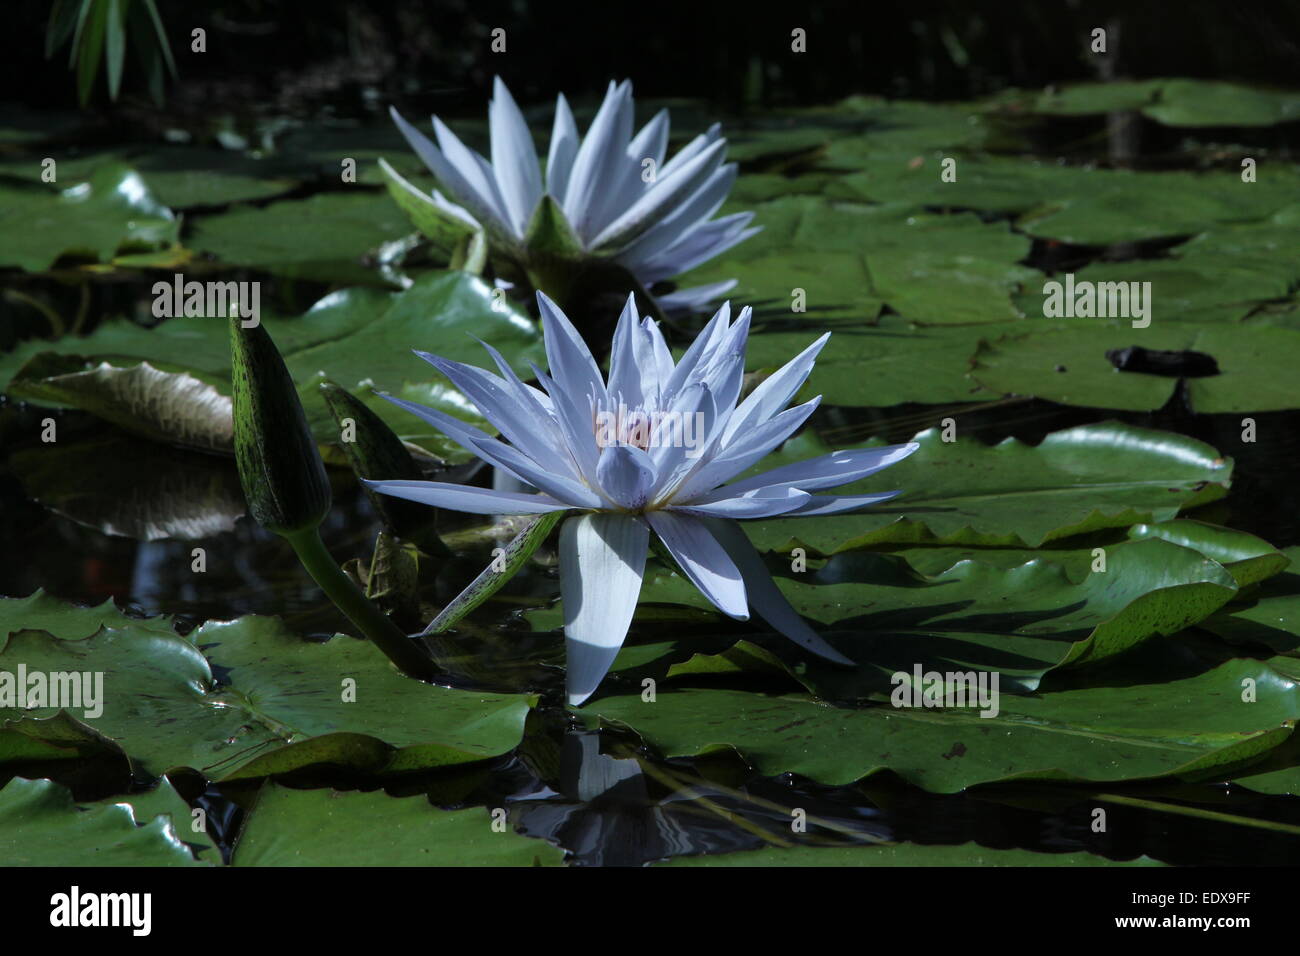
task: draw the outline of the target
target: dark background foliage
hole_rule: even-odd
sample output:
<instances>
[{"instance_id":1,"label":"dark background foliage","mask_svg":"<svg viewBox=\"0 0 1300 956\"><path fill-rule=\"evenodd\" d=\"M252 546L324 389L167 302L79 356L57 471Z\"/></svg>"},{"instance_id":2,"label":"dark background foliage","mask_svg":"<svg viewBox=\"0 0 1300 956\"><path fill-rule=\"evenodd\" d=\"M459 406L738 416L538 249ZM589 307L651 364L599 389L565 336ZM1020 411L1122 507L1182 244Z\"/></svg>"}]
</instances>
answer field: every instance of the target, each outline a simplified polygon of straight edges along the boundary
<instances>
[{"instance_id":1,"label":"dark background foliage","mask_svg":"<svg viewBox=\"0 0 1300 956\"><path fill-rule=\"evenodd\" d=\"M779 4L732 2L525 2L514 0L380 0L368 4L338 0L157 1L181 74L168 93L169 109L181 112L239 108L273 113L323 106L349 114L371 111L395 99L450 111L479 110L493 73L500 72L522 103L545 101L557 91L594 92L610 78L633 77L639 96L706 98L726 110L826 102L853 93L937 99L969 98L1009 86L1031 86L1097 78L1103 65L1121 77L1183 76L1285 85L1294 81L1300 54L1300 3L1239 3L1204 0L1189 2L963 2L952 0ZM76 106L75 81L66 68L66 47L46 63L43 50L50 0L18 0L6 4L6 28L0 42L11 77L42 78L10 85L8 96L42 109ZM148 103L138 65L129 54L119 110ZM1106 27L1111 54L1104 63L1086 51L1091 29ZM808 53L798 56L790 51L790 31L797 26L808 32ZM487 53L494 27L507 30L506 55ZM191 29L207 30L207 53L189 53ZM96 106L108 101L102 80L94 91Z\"/></svg>"}]
</instances>

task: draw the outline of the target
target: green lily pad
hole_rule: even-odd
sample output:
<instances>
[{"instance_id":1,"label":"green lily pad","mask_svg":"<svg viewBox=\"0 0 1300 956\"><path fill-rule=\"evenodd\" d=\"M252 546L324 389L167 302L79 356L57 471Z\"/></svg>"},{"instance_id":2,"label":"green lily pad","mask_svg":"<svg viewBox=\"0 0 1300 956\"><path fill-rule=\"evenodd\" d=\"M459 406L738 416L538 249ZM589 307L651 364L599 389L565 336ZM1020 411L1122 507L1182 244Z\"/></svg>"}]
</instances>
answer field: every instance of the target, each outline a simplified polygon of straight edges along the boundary
<instances>
[{"instance_id":1,"label":"green lily pad","mask_svg":"<svg viewBox=\"0 0 1300 956\"><path fill-rule=\"evenodd\" d=\"M1260 260L1249 252L1233 256L1210 253L1177 259L1093 265L1072 273L1075 290L1083 282L1095 283L1098 302L1106 296L1105 310L1132 319L1139 318L1133 308L1124 304L1132 290L1137 289L1145 315L1140 321L1150 320L1154 326L1170 322L1232 322L1244 319L1266 302L1287 297L1295 265L1284 266ZM1035 282L1014 298L1018 308L1031 318L1047 317L1055 286L1044 292L1045 282ZM1059 275L1049 281L1064 284L1066 280ZM1081 316L1068 321L1087 323L1087 317ZM1116 289L1116 299L1110 300L1109 289ZM1101 283L1124 283L1120 286L1102 286ZM1253 330L1247 327L1241 334L1250 335ZM1295 231L1293 238L1300 238L1300 231ZM1064 289L1055 297L1063 299Z\"/></svg>"},{"instance_id":2,"label":"green lily pad","mask_svg":"<svg viewBox=\"0 0 1300 956\"><path fill-rule=\"evenodd\" d=\"M1300 662L1300 573L1293 564L1300 561L1300 546L1285 549L1282 554L1293 562L1292 568L1263 583L1258 591L1241 603L1234 603L1202 623L1201 627L1234 644L1256 644ZM1290 666L1300 667L1299 663Z\"/></svg>"},{"instance_id":3,"label":"green lily pad","mask_svg":"<svg viewBox=\"0 0 1300 956\"><path fill-rule=\"evenodd\" d=\"M1164 866L1160 862L1144 856L1131 861L1117 861L1084 852L1052 853L1027 850L990 848L972 842L958 845L929 845L911 844L819 847L801 846L785 848L769 847L752 851L677 857L658 865L680 867L749 867L794 866L801 867L1005 867L1031 867Z\"/></svg>"},{"instance_id":4,"label":"green lily pad","mask_svg":"<svg viewBox=\"0 0 1300 956\"><path fill-rule=\"evenodd\" d=\"M1011 90L1001 92L990 100L991 107L1005 112L1063 116L1093 115L1118 111L1139 111L1148 118L1168 126L1187 127L1239 127L1268 126L1300 119L1300 96L1292 91L1275 91L1226 82L1194 79L1161 78L1156 79L1068 85L1039 92Z\"/></svg>"},{"instance_id":5,"label":"green lily pad","mask_svg":"<svg viewBox=\"0 0 1300 956\"><path fill-rule=\"evenodd\" d=\"M1244 587L1280 573L1290 564L1288 557L1262 539L1244 532L1191 519L1179 518L1154 524L1138 524L1127 529L1124 536L1131 540L1158 538L1194 550L1222 565L1232 576L1238 587ZM1002 569L1014 568L1031 560L1039 559L1061 566L1071 581L1083 581L1098 562L1097 542L1083 546L1050 547L1043 549L957 547L926 547L908 548L892 552L922 574L932 576L948 570L961 561L970 560ZM1108 544L1101 550L1108 553L1112 545Z\"/></svg>"},{"instance_id":6,"label":"green lily pad","mask_svg":"<svg viewBox=\"0 0 1300 956\"><path fill-rule=\"evenodd\" d=\"M254 267L282 275L333 282L382 283L377 273L366 264L367 257L385 243L402 237L413 231L407 218L386 195L358 188L356 192L323 193L302 200L283 200L259 209L239 208L200 219L189 244L196 250L210 253L228 265Z\"/></svg>"},{"instance_id":7,"label":"green lily pad","mask_svg":"<svg viewBox=\"0 0 1300 956\"><path fill-rule=\"evenodd\" d=\"M832 183L827 192L840 198L1017 215L1016 228L1038 238L1087 245L1099 245L1192 235L1211 229L1249 228L1293 204L1300 173L1292 163L1271 162L1255 183L1242 183L1239 168L1205 173L1116 170L1066 165L1034 158L968 154L943 148L922 153L880 152L863 156L861 169ZM1164 262L1143 260L1132 267L1160 270ZM944 160L954 160L945 170Z\"/></svg>"},{"instance_id":8,"label":"green lily pad","mask_svg":"<svg viewBox=\"0 0 1300 956\"><path fill-rule=\"evenodd\" d=\"M738 278L732 299L754 305L760 316L825 320L852 318L863 321L875 318L882 301L909 318L928 323L1000 322L1019 317L1010 300L1011 293L1040 273L1015 264L1027 256L1031 244L1025 237L1012 233L1005 223L985 223L972 214L934 215L906 202L875 206L856 203L830 202L819 197L791 196L758 205L754 222L764 230L722 257L682 277L683 285ZM797 288L804 290L806 314L793 312Z\"/></svg>"},{"instance_id":9,"label":"green lily pad","mask_svg":"<svg viewBox=\"0 0 1300 956\"><path fill-rule=\"evenodd\" d=\"M58 182L75 182L93 175L102 167L115 163L124 163L138 171L159 201L173 209L225 205L230 203L265 199L293 190L300 180L285 164L228 150L172 145L164 145L145 150L103 152L66 157L54 152ZM42 170L38 157L27 156L0 161L0 174L34 182L40 182Z\"/></svg>"},{"instance_id":10,"label":"green lily pad","mask_svg":"<svg viewBox=\"0 0 1300 956\"><path fill-rule=\"evenodd\" d=\"M944 104L910 100L887 100L881 97L854 95L837 104L836 111L869 124L860 135L838 135L831 140L824 164L832 168L852 170L860 167L864 158L874 155L907 151L918 153L931 149L976 148L988 144L989 130L979 109L971 104Z\"/></svg>"},{"instance_id":11,"label":"green lily pad","mask_svg":"<svg viewBox=\"0 0 1300 956\"><path fill-rule=\"evenodd\" d=\"M974 709L868 707L864 709L835 709L803 695L770 697L730 690L661 690L654 702L645 702L640 695L599 699L584 707L585 717L631 729L664 756L680 757L734 748L764 776L793 772L830 785L846 784L885 769L931 792L955 792L975 784L1015 778L1112 782L1168 777L1203 779L1261 757L1290 736L1300 712L1300 687L1257 660L1233 660L1203 674L1158 684L1064 690L1035 697L1002 695L998 715L987 719ZM1253 680L1258 700L1242 702L1243 680Z\"/></svg>"},{"instance_id":12,"label":"green lily pad","mask_svg":"<svg viewBox=\"0 0 1300 956\"><path fill-rule=\"evenodd\" d=\"M268 782L263 788L239 838L231 863L236 866L519 866L561 865L564 852L546 842L519 835L510 828L496 829L488 812L479 808L450 811L435 809L425 797L394 798L381 791L367 793L326 790L294 790Z\"/></svg>"},{"instance_id":13,"label":"green lily pad","mask_svg":"<svg viewBox=\"0 0 1300 956\"><path fill-rule=\"evenodd\" d=\"M1233 577L1239 587L1245 587L1277 575L1291 565L1293 558L1259 538L1244 532L1189 519L1176 519L1155 524L1140 524L1128 529L1128 537L1137 540L1157 538L1193 549L1221 564Z\"/></svg>"},{"instance_id":14,"label":"green lily pad","mask_svg":"<svg viewBox=\"0 0 1300 956\"><path fill-rule=\"evenodd\" d=\"M1158 100L1143 107L1143 113L1150 118L1169 126L1196 127L1223 126L1267 126L1300 120L1300 95L1292 91L1274 91L1253 88L1234 83L1189 79L1169 79L1161 82Z\"/></svg>"},{"instance_id":15,"label":"green lily pad","mask_svg":"<svg viewBox=\"0 0 1300 956\"><path fill-rule=\"evenodd\" d=\"M1050 88L1037 93L1022 91L1005 91L994 98L995 102L1013 112L1028 112L1046 115L1070 116L1089 115L1118 111L1136 110L1153 100L1162 84L1158 79L1137 81L1113 81L1101 83L1073 84Z\"/></svg>"},{"instance_id":16,"label":"green lily pad","mask_svg":"<svg viewBox=\"0 0 1300 956\"><path fill-rule=\"evenodd\" d=\"M972 359L971 377L991 390L1004 394L1030 395L1066 404L1108 409L1151 410L1165 406L1178 386L1178 377L1117 369L1106 353L1131 347L1173 352L1192 351L1210 355L1217 364L1218 374L1182 379L1190 405L1200 413L1260 412L1300 407L1300 397L1290 380L1300 356L1300 330L1264 325L1244 329L1209 324L1153 321L1149 328L1132 328L1130 322L1096 319L1026 322L1025 329L983 341Z\"/></svg>"},{"instance_id":17,"label":"green lily pad","mask_svg":"<svg viewBox=\"0 0 1300 956\"><path fill-rule=\"evenodd\" d=\"M823 555L887 543L1038 547L1045 542L1087 532L1173 518L1179 511L1223 496L1233 465L1207 444L1182 436L1110 422L1056 431L1035 447L1010 439L992 447L961 436L944 443L941 429L931 429L914 436L921 448L909 458L871 477L835 490L838 495L904 489L904 495L859 513L831 517L782 518L744 523L752 539L763 549L787 551L798 545ZM826 453L831 449L809 432L791 440L756 466L753 473ZM856 447L884 444L874 440Z\"/></svg>"},{"instance_id":18,"label":"green lily pad","mask_svg":"<svg viewBox=\"0 0 1300 956\"><path fill-rule=\"evenodd\" d=\"M102 713L70 706L70 713L121 746L144 772L157 775L170 768L188 766L214 777L255 777L321 763L396 771L477 761L509 751L520 741L525 717L536 698L523 695L488 695L427 685L400 676L369 643L340 635L323 644L303 641L274 618L247 617L231 622L208 622L185 639L151 625L110 627L78 640L63 640L44 631L25 630L12 634L0 658L0 667L14 674L20 663L33 672L103 673ZM54 719L60 708L0 708L0 729L22 719ZM206 653L228 678L225 686L217 686ZM39 740L29 722L25 735Z\"/></svg>"},{"instance_id":19,"label":"green lily pad","mask_svg":"<svg viewBox=\"0 0 1300 956\"><path fill-rule=\"evenodd\" d=\"M507 301L495 302L491 290L481 279L456 271L423 274L410 288L399 293L352 287L329 294L299 318L262 317L299 388L305 412L319 443L335 443L339 429L318 389L326 378L354 393L385 420L400 437L439 457L465 461L468 454L421 420L375 395L376 388L428 405L479 425L484 423L471 403L426 363L411 353L413 349L427 350L457 360L481 364L486 356L475 336L500 349L526 375L528 360L542 360L541 336L535 322ZM199 392L185 373L213 386L222 397L229 394L230 359L228 334L224 320L180 316L149 330L125 321L107 323L88 337L26 342L0 360L0 388L12 388L14 374L35 356L47 353L72 354L122 367L142 360L183 377L163 380L160 385L205 399L200 403L169 404L166 426L213 413L215 399ZM91 388L99 379L81 380L75 394L56 383L45 384L40 365L31 365L18 380L18 389L55 389L57 400L96 410L113 399L105 389ZM118 415L114 421L151 437L159 437L159 417ZM184 441L184 429L166 428L168 441ZM208 418L207 428L218 429L224 424Z\"/></svg>"},{"instance_id":20,"label":"green lily pad","mask_svg":"<svg viewBox=\"0 0 1300 956\"><path fill-rule=\"evenodd\" d=\"M1069 171L1070 179L1063 180L1060 171L1046 173L1036 192L1042 201L1016 221L1017 228L1035 237L1083 245L1099 245L1192 235L1222 224L1264 219L1293 202L1298 176L1294 166L1278 164L1269 179L1249 183L1241 181L1240 168L1212 173L1161 172L1157 173L1122 170Z\"/></svg>"},{"instance_id":21,"label":"green lily pad","mask_svg":"<svg viewBox=\"0 0 1300 956\"><path fill-rule=\"evenodd\" d=\"M49 780L27 780L15 777L0 792L0 856L11 866L187 866L204 865L186 846L175 819L184 804L167 783L159 785L167 790L170 811L160 809L156 799L138 801L136 797L123 797L93 805L78 805L67 789Z\"/></svg>"},{"instance_id":22,"label":"green lily pad","mask_svg":"<svg viewBox=\"0 0 1300 956\"><path fill-rule=\"evenodd\" d=\"M685 637L674 641L627 645L612 669L632 678L782 669L821 698L839 700L890 699L897 673L997 671L1001 692L1031 693L1049 670L1070 664L1092 663L1131 650L1155 634L1173 634L1208 617L1236 595L1237 584L1221 565L1191 549L1158 539L1126 542L1106 549L1106 567L1076 581L1046 553L1006 568L982 563L982 551L933 576L916 575L899 557L869 553L839 554L814 571L775 578L779 587L799 614L816 624L837 649L860 665L856 670L831 666L796 652L800 664L791 668L768 658L761 647L727 647L735 638ZM641 591L642 606L667 603L713 610L697 589L676 574L651 574ZM527 615L534 627L558 626L554 609ZM792 649L779 639L755 637L784 659ZM737 663L737 648L755 659Z\"/></svg>"},{"instance_id":23,"label":"green lily pad","mask_svg":"<svg viewBox=\"0 0 1300 956\"><path fill-rule=\"evenodd\" d=\"M0 597L0 651L4 650L8 637L22 630L43 630L65 641L75 641L91 637L103 629L133 627L168 635L174 634L171 617L164 616L141 619L127 616L121 612L111 598L94 607L82 607L71 605L48 594L43 589L39 589L25 598Z\"/></svg>"},{"instance_id":24,"label":"green lily pad","mask_svg":"<svg viewBox=\"0 0 1300 956\"><path fill-rule=\"evenodd\" d=\"M810 379L798 395L800 401L820 394L828 405L883 407L909 402L936 404L969 402L994 398L994 393L967 377L971 356L984 338L1012 333L1024 327L1022 322L986 323L968 326L943 326L921 327L897 316L885 315L873 324L827 323L821 331L831 331L831 338L820 353ZM749 338L746 356L749 369L778 368L809 345L815 337L814 331L771 331L765 326Z\"/></svg>"},{"instance_id":25,"label":"green lily pad","mask_svg":"<svg viewBox=\"0 0 1300 956\"><path fill-rule=\"evenodd\" d=\"M120 251L158 250L177 242L180 223L169 209L156 199L139 173L118 163L102 166L87 181L72 183L58 191L41 184L0 184L0 266L16 266L30 272L45 271L64 255L86 256L104 262Z\"/></svg>"}]
</instances>

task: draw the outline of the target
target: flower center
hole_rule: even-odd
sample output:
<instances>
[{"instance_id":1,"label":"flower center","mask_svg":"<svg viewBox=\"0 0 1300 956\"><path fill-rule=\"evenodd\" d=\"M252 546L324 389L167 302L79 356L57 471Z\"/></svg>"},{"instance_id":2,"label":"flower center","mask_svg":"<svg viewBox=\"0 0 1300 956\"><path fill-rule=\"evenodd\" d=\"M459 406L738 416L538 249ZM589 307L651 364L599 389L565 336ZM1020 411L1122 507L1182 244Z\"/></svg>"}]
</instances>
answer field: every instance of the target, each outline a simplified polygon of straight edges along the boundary
<instances>
[{"instance_id":1,"label":"flower center","mask_svg":"<svg viewBox=\"0 0 1300 956\"><path fill-rule=\"evenodd\" d=\"M656 418L659 413L653 413L643 408L630 409L620 403L616 409L603 409L593 410L593 429L598 447L603 448L621 444L634 446L642 450L649 450L658 424Z\"/></svg>"}]
</instances>

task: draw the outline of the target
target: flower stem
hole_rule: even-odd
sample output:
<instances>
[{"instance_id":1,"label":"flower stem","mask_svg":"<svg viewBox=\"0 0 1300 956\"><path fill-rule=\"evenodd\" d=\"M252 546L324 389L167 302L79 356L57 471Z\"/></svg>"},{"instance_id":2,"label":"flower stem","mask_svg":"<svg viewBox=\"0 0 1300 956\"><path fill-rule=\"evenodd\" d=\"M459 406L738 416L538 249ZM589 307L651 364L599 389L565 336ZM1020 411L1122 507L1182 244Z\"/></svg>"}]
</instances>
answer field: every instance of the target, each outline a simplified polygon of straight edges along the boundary
<instances>
[{"instance_id":1,"label":"flower stem","mask_svg":"<svg viewBox=\"0 0 1300 956\"><path fill-rule=\"evenodd\" d=\"M413 678L429 681L437 674L432 661L416 642L410 639L370 601L336 563L325 547L315 526L283 535L293 548L303 566L331 600L352 622L355 626L381 650L400 671Z\"/></svg>"}]
</instances>

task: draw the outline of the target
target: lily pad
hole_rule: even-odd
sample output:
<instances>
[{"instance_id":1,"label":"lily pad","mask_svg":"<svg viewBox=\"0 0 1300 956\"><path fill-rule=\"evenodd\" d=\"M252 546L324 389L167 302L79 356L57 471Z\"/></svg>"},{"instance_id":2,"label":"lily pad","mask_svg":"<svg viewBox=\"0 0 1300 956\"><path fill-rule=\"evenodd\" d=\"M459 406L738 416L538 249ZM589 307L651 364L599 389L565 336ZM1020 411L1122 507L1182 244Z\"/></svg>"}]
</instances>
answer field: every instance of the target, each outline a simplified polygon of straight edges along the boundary
<instances>
[{"instance_id":1,"label":"lily pad","mask_svg":"<svg viewBox=\"0 0 1300 956\"><path fill-rule=\"evenodd\" d=\"M241 834L231 862L236 866L519 866L561 865L564 852L548 843L494 827L493 817L483 808L450 811L434 808L425 797L394 798L381 791L367 793L326 790L294 790L268 782L262 789Z\"/></svg>"},{"instance_id":2,"label":"lily pad","mask_svg":"<svg viewBox=\"0 0 1300 956\"><path fill-rule=\"evenodd\" d=\"M185 371L153 367L148 361L119 365L104 361L87 361L74 356L42 355L25 365L8 385L9 394L40 404L77 407L147 438L203 449L230 453L233 446L231 400L212 379L206 381Z\"/></svg>"},{"instance_id":3,"label":"lily pad","mask_svg":"<svg viewBox=\"0 0 1300 956\"><path fill-rule=\"evenodd\" d=\"M818 357L811 377L799 394L800 401L820 394L828 405L883 407L909 402L936 404L971 402L995 397L994 393L967 377L971 357L983 339L1015 332L1023 327L1023 322L985 323L967 326L920 326L898 316L885 315L873 324L828 323L821 328L832 336ZM776 326L765 326L750 337L746 357L750 369L778 368L808 346L815 337L812 328L805 331L775 331Z\"/></svg>"},{"instance_id":4,"label":"lily pad","mask_svg":"<svg viewBox=\"0 0 1300 956\"><path fill-rule=\"evenodd\" d=\"M27 495L51 511L106 534L150 541L166 539L197 540L234 530L237 521L247 513L247 505L234 460L220 461L208 455L118 433L113 433L18 449L6 461ZM94 473L96 481L87 483L85 475Z\"/></svg>"},{"instance_id":5,"label":"lily pad","mask_svg":"<svg viewBox=\"0 0 1300 956\"><path fill-rule=\"evenodd\" d=\"M1151 410L1165 406L1179 385L1179 377L1119 369L1106 354L1135 346L1151 350L1200 353L1214 358L1218 373L1181 379L1192 408L1201 413L1262 412L1300 407L1300 395L1290 381L1300 356L1300 330L1271 326L1241 328L1197 323L1153 322L1149 328L1132 328L1130 322L1095 319L1027 322L1024 329L983 341L972 359L971 377L991 390L1004 394L1030 395L1066 404L1108 409Z\"/></svg>"},{"instance_id":6,"label":"lily pad","mask_svg":"<svg viewBox=\"0 0 1300 956\"><path fill-rule=\"evenodd\" d=\"M1075 581L1047 554L1007 567L982 563L982 551L931 577L914 573L899 557L869 553L840 554L805 575L775 575L779 587L799 614L815 623L839 650L860 665L856 670L830 666L807 656L791 669L758 647L726 647L734 638L687 638L650 644L628 644L612 669L632 678L782 669L819 697L841 701L890 698L896 673L997 671L1001 692L1032 693L1049 670L1070 664L1092 663L1130 650L1156 634L1173 634L1208 617L1236 595L1237 585L1221 565L1192 550L1158 539L1127 542L1107 549L1105 568ZM641 590L642 607L662 602L712 610L696 589L676 574L653 574ZM535 627L556 626L552 613L534 612L527 617ZM783 659L791 649L780 641L755 636ZM755 659L737 664L737 649Z\"/></svg>"},{"instance_id":7,"label":"lily pad","mask_svg":"<svg viewBox=\"0 0 1300 956\"><path fill-rule=\"evenodd\" d=\"M400 294L356 287L330 293L299 318L262 317L295 380L313 433L321 443L335 443L339 429L318 389L321 381L331 380L357 395L404 438L436 456L463 460L469 455L421 420L375 395L376 388L434 407L477 424L483 424L474 407L438 373L412 353L413 349L427 350L457 360L481 363L485 355L475 336L500 349L526 375L529 361L542 359L541 337L535 322L508 302L493 300L491 289L481 279L456 271L427 273ZM41 370L53 364L22 365L45 353L72 354L120 368L142 361L185 378L161 378L155 386L178 393L185 390L201 401L169 404L169 420L161 423L158 416L118 415L112 420L151 437L159 437L159 424L167 424L164 437L173 442L184 440L183 420L204 420L203 434L229 427L214 414L218 398L229 395L229 335L222 319L179 316L149 330L125 321L107 323L87 337L27 342L0 360L0 388L12 388L13 374L22 369L17 388L30 391L53 389L57 400L94 410L115 400L103 378L78 379L75 394L57 381L47 384ZM193 379L216 388L217 398L196 389Z\"/></svg>"},{"instance_id":8,"label":"lily pad","mask_svg":"<svg viewBox=\"0 0 1300 956\"><path fill-rule=\"evenodd\" d=\"M1295 263L1264 259L1258 255L1260 244L1243 239L1251 231L1243 228L1229 233L1237 236L1236 248L1229 253L1225 241L1203 246L1196 239L1183 248L1192 252L1176 259L1092 265L1073 273L1072 287L1059 275L1047 281L1062 284L1062 291L1057 297L1064 301L1065 289L1074 288L1077 301L1081 282L1094 283L1097 305L1103 305L1112 317L1118 314L1133 319L1139 318L1135 310L1139 301L1145 314L1139 320L1159 325L1168 322L1232 322L1246 318L1265 303L1287 297L1296 268ZM1016 304L1028 317L1046 317L1056 288L1043 281L1029 286L1015 298ZM1226 230L1204 233L1200 240L1225 235ZM1277 230L1259 230L1271 233L1270 243L1278 243ZM1135 289L1140 297L1125 305ZM1300 238L1300 229L1291 233L1291 239ZM1086 315L1073 320L1082 323Z\"/></svg>"},{"instance_id":9,"label":"lily pad","mask_svg":"<svg viewBox=\"0 0 1300 956\"><path fill-rule=\"evenodd\" d=\"M518 743L534 696L481 694L428 685L402 677L369 644L341 635L323 644L302 640L273 618L246 617L233 622L208 622L185 639L149 624L106 628L91 636L69 641L36 629L12 633L0 659L4 669L103 674L102 714L70 707L72 714L121 746L144 772L157 775L172 767L192 767L214 777L254 777L322 763L399 770L472 762L505 753ZM0 728L24 718L52 719L59 708L0 708ZM227 678L218 686L202 648Z\"/></svg>"},{"instance_id":10,"label":"lily pad","mask_svg":"<svg viewBox=\"0 0 1300 956\"><path fill-rule=\"evenodd\" d=\"M739 691L694 689L663 690L648 704L640 695L599 699L583 709L588 719L630 728L665 757L683 757L733 748L765 776L792 772L831 785L844 785L881 770L891 770L907 781L932 792L952 793L976 784L1011 779L1068 780L1109 783L1171 776L1183 779L1205 779L1262 756L1289 737L1300 714L1300 687L1257 660L1233 660L1203 674L1159 684L1065 690L1034 697L1002 695L998 715L987 719L974 709L868 707L864 709L833 708L803 695L768 697ZM1252 703L1242 701L1243 681L1250 679L1259 697Z\"/></svg>"},{"instance_id":11,"label":"lily pad","mask_svg":"<svg viewBox=\"0 0 1300 956\"><path fill-rule=\"evenodd\" d=\"M258 209L238 208L199 220L189 244L196 250L210 253L228 265L255 267L282 275L327 281L384 284L365 259L384 243L400 238L413 231L405 215L385 194L360 190L356 192L324 193L300 200L283 200Z\"/></svg>"},{"instance_id":12,"label":"lily pad","mask_svg":"<svg viewBox=\"0 0 1300 956\"><path fill-rule=\"evenodd\" d=\"M0 597L0 651L3 651L8 637L22 630L43 630L63 640L74 641L91 637L104 628L139 628L163 634L174 634L171 617L166 616L143 618L131 617L123 613L111 598L94 607L78 607L53 597L41 589L24 598Z\"/></svg>"},{"instance_id":13,"label":"lily pad","mask_svg":"<svg viewBox=\"0 0 1300 956\"><path fill-rule=\"evenodd\" d=\"M172 145L163 145L145 150L102 152L85 155L62 156L58 150L53 155L58 182L75 182L93 175L102 167L115 163L128 165L138 171L159 201L173 209L225 205L229 203L265 199L292 190L300 182L285 164L228 150ZM40 182L43 168L38 157L28 156L0 161L0 174L33 182Z\"/></svg>"},{"instance_id":14,"label":"lily pad","mask_svg":"<svg viewBox=\"0 0 1300 956\"><path fill-rule=\"evenodd\" d=\"M1294 562L1300 562L1300 546L1286 549L1282 554L1293 562L1293 567L1265 582L1260 589L1241 603L1235 603L1202 623L1201 627L1234 644L1253 644L1268 648L1279 654L1300 661L1300 572L1295 569Z\"/></svg>"},{"instance_id":15,"label":"lily pad","mask_svg":"<svg viewBox=\"0 0 1300 956\"><path fill-rule=\"evenodd\" d=\"M1170 79L1161 82L1157 101L1143 107L1143 113L1150 118L1169 126L1196 127L1225 126L1266 126L1300 120L1300 95L1292 91L1274 91L1254 88L1232 83L1191 79Z\"/></svg>"},{"instance_id":16,"label":"lily pad","mask_svg":"<svg viewBox=\"0 0 1300 956\"><path fill-rule=\"evenodd\" d=\"M732 298L755 306L760 315L825 320L849 317L862 321L874 318L882 301L911 319L929 323L999 322L1019 317L1010 301L1011 292L1040 273L1015 264L1028 255L1030 244L1025 237L1012 233L1005 223L985 223L972 214L944 215L928 214L913 204L895 202L880 206L830 201L817 197L791 196L758 205L754 222L764 230L731 251L728 256L689 273L684 285L738 278ZM794 312L798 288L804 291L806 313Z\"/></svg>"},{"instance_id":17,"label":"lily pad","mask_svg":"<svg viewBox=\"0 0 1300 956\"><path fill-rule=\"evenodd\" d=\"M1035 447L1010 439L992 447L966 437L945 443L940 429L931 429L914 436L921 450L882 473L836 490L848 494L904 489L905 495L860 513L824 518L782 518L744 523L752 539L763 549L787 551L797 545L823 555L892 542L1039 548L1044 542L1087 532L1171 519L1180 511L1223 496L1232 470L1231 462L1204 443L1186 437L1112 422L1075 427L1051 434ZM785 444L753 469L754 473L831 451L821 440L807 432ZM877 440L856 447L884 444Z\"/></svg>"},{"instance_id":18,"label":"lily pad","mask_svg":"<svg viewBox=\"0 0 1300 956\"><path fill-rule=\"evenodd\" d=\"M1130 540L1157 538L1194 550L1222 565L1232 576L1238 587L1244 587L1280 573L1291 563L1287 556L1262 539L1244 532L1191 519L1179 518L1154 524L1138 524L1127 529L1124 536ZM959 547L928 547L908 548L893 552L921 574L935 575L954 567L959 561L972 560L998 568L1011 569L1031 560L1039 559L1061 566L1072 581L1083 581L1091 573L1090 569L1099 563L1098 542L1092 540L1088 545L1052 547L1039 549ZM1114 545L1105 544L1100 557L1105 559Z\"/></svg>"},{"instance_id":19,"label":"lily pad","mask_svg":"<svg viewBox=\"0 0 1300 956\"><path fill-rule=\"evenodd\" d=\"M157 250L177 242L180 224L171 211L155 197L137 171L119 164L111 164L99 169L87 180L70 184L58 191L42 184L0 184L0 266L17 266L31 273L47 270L64 255L86 256L104 262L120 250Z\"/></svg>"},{"instance_id":20,"label":"lily pad","mask_svg":"<svg viewBox=\"0 0 1300 956\"><path fill-rule=\"evenodd\" d=\"M189 866L204 865L183 842L174 818L180 811L165 812L154 802L125 797L95 805L78 805L67 789L49 780L27 780L15 777L0 792L0 857L10 866L116 866ZM168 784L164 783L174 805L185 806Z\"/></svg>"},{"instance_id":21,"label":"lily pad","mask_svg":"<svg viewBox=\"0 0 1300 956\"><path fill-rule=\"evenodd\" d=\"M1027 850L990 848L972 842L953 846L911 844L819 847L801 846L785 848L769 847L753 851L676 857L660 865L679 867L776 867L786 866L809 867L1031 867L1164 866L1160 862L1144 856L1131 861L1117 861L1085 852L1052 853Z\"/></svg>"}]
</instances>

